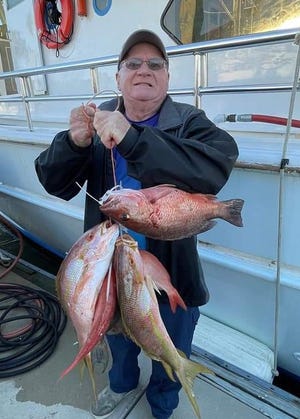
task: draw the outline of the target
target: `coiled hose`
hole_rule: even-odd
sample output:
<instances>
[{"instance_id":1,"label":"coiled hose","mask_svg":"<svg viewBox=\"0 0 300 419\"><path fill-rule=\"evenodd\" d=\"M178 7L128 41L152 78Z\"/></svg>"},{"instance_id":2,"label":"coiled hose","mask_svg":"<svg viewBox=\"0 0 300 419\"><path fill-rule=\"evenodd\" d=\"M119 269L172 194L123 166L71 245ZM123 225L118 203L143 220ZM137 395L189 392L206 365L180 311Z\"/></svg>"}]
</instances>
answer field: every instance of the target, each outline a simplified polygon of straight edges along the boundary
<instances>
[{"instance_id":1,"label":"coiled hose","mask_svg":"<svg viewBox=\"0 0 300 419\"><path fill-rule=\"evenodd\" d=\"M5 276L12 270L19 260L23 252L24 248L24 242L22 234L21 234L17 228L16 228L10 223L0 214L0 224L4 225L19 241L19 246L18 253L11 265L10 263L8 268L3 271L0 275L0 279L1 279Z\"/></svg>"},{"instance_id":2,"label":"coiled hose","mask_svg":"<svg viewBox=\"0 0 300 419\"><path fill-rule=\"evenodd\" d=\"M36 367L44 362L54 351L59 338L63 331L67 322L67 318L57 298L46 291L22 285L6 283L0 282L0 378L4 378L13 376L24 373ZM20 258L23 250L23 238L17 229L16 229L1 216L0 223L4 224L10 231L18 237L20 243L19 252L13 263L1 274L0 278L6 275L13 268Z\"/></svg>"}]
</instances>

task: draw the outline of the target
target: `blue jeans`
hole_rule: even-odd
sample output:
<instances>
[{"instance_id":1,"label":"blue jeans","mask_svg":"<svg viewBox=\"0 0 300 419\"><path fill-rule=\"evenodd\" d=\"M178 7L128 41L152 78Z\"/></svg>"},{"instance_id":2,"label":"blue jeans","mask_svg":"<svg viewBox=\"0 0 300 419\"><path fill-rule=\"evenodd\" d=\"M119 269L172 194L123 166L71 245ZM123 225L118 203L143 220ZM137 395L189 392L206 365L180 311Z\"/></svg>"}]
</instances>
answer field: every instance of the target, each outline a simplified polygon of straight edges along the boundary
<instances>
[{"instance_id":1,"label":"blue jeans","mask_svg":"<svg viewBox=\"0 0 300 419\"><path fill-rule=\"evenodd\" d=\"M112 390L118 393L127 392L135 388L138 384L140 372L137 357L140 352L140 348L129 339L120 334L116 335L107 335L107 336L113 359L113 364L109 374L110 386ZM153 416L158 419L167 419L178 405L179 401L179 392L182 386L178 381L174 382L168 377L161 363L156 361L152 361L152 372L149 383L146 390L146 396L151 408ZM191 352L191 347L194 330L200 315L198 307L189 307L186 311L178 307L175 314L171 310L169 304L159 304L161 317L172 340L176 348L184 352L189 359Z\"/></svg>"}]
</instances>

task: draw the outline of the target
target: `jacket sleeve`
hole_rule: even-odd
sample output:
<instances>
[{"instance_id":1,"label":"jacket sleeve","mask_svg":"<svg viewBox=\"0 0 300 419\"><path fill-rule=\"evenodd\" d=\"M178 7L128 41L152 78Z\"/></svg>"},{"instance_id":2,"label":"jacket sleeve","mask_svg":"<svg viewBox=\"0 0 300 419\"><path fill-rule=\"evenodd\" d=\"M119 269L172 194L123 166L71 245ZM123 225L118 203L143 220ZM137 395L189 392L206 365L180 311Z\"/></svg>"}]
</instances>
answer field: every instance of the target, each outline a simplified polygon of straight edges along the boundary
<instances>
[{"instance_id":1,"label":"jacket sleeve","mask_svg":"<svg viewBox=\"0 0 300 419\"><path fill-rule=\"evenodd\" d=\"M164 130L150 127L132 126L118 147L119 151L127 161L128 167L128 174L139 179L145 187L165 183L174 185L183 190L194 192L217 194L227 181L238 156L238 148L233 138L225 131L216 127L214 123L208 119L203 111L189 108L189 115L184 116L181 127L170 130Z\"/></svg>"},{"instance_id":2,"label":"jacket sleeve","mask_svg":"<svg viewBox=\"0 0 300 419\"><path fill-rule=\"evenodd\" d=\"M91 158L92 146L85 148L81 148L72 143L68 136L68 131L64 131L57 134L50 146L37 157L35 161L35 168L39 180L47 192L66 200L73 198L80 190L76 182L82 186L87 178L88 168Z\"/></svg>"}]
</instances>

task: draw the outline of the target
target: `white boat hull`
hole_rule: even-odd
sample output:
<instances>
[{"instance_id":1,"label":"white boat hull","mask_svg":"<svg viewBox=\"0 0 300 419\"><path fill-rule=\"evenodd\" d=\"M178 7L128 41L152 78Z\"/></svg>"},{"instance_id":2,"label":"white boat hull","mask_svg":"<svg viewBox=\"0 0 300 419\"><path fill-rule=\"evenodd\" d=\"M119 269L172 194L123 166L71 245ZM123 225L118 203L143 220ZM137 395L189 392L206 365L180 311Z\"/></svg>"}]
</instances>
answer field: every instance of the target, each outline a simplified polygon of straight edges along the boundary
<instances>
[{"instance_id":1,"label":"white boat hull","mask_svg":"<svg viewBox=\"0 0 300 419\"><path fill-rule=\"evenodd\" d=\"M256 188L251 187L255 173L248 170L235 169L229 182L225 189L220 195L220 199L239 197L245 199L243 214L244 227L240 229L234 228L221 220L213 230L199 236L199 252L210 293L210 302L201 308L201 312L211 318L251 337L273 350L274 346L275 320L275 306L277 271L276 257L277 245L276 241L278 216L276 202L278 198L275 193L279 175L268 172L261 172ZM3 177L5 181L0 184L0 207L2 212L12 220L34 239L56 253L63 256L83 233L84 195L82 190L75 199L67 202L47 194L40 185L34 170L33 161L37 155L46 145L22 144L22 154L27 156L25 160L19 161L13 176L11 170L15 157L20 151L20 143L15 139L0 143L6 157L6 171ZM299 309L300 299L300 271L298 263L296 240L300 233L296 221L290 218L293 228L286 228L283 234L284 242L292 242L293 246L288 252L284 248L284 262L281 267L280 276L280 284L278 332L279 366L300 378L300 337L295 328L295 324L292 320ZM290 193L293 197L299 187L300 177L293 174L288 182L292 183ZM270 191L274 199L272 206L274 212L270 211L269 195L265 196L264 191ZM237 187L242 176L242 191ZM224 346L222 358L226 360L226 350ZM295 218L300 208L294 207ZM257 212L253 213L254 201ZM291 199L291 195L286 197L287 202ZM24 178L20 173L28 173ZM249 368L244 365L245 373Z\"/></svg>"},{"instance_id":2,"label":"white boat hull","mask_svg":"<svg viewBox=\"0 0 300 419\"><path fill-rule=\"evenodd\" d=\"M99 16L76 20L72 42L65 46L57 57L54 51L41 46L33 30L34 24L33 11L23 2L19 2L6 12L11 35L15 69L31 66L35 72L31 77L29 71L24 73L29 77L31 89L19 89L20 95L5 101L1 94L0 107L0 210L25 232L49 249L63 256L83 233L84 191L68 202L47 194L39 182L34 169L34 160L51 142L55 134L62 129L67 129L70 109L85 102L102 89L115 89L116 62L121 40L134 30L144 26L156 30L169 47L171 72L170 90L176 100L192 103L204 109L209 117L234 136L239 146L240 157L228 183L219 194L219 199L241 198L246 202L243 211L244 228L237 228L222 220L210 231L199 236L199 251L211 297L209 303L200 309L205 315L266 345L278 359L278 366L300 378L300 335L299 331L300 281L299 239L300 235L300 135L298 129L292 128L289 133L287 153L283 153L287 131L285 126L247 122L225 123L227 114L252 112L287 117L291 102L291 94L297 49L292 42L260 46L258 36L254 47L240 48L233 42L231 51L222 44L217 52L207 48L203 53L200 69L192 49L182 52L183 44L177 48L159 23L166 1L145 2L139 1L121 2L99 23ZM293 118L300 118L299 93L295 98ZM288 159L288 171L280 172L283 157ZM23 73L16 76L17 84L25 84ZM94 56L101 57L97 63L89 64ZM0 74L1 88L5 89L4 76ZM266 90L255 89L262 83L267 85ZM199 78L208 69L207 77ZM114 28L114 36L107 36ZM95 37L99 42L95 50ZM202 50L198 43L197 53ZM225 347L222 355L226 359ZM195 90L195 73L197 85Z\"/></svg>"}]
</instances>

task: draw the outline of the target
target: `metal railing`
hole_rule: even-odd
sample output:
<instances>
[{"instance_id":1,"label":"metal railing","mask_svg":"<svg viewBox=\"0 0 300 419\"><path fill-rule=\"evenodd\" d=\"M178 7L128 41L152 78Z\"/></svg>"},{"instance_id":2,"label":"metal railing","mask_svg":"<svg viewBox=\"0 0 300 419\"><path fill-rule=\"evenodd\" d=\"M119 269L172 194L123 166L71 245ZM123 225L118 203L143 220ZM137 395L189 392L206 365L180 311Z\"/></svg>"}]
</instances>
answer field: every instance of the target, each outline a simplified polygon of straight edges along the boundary
<instances>
[{"instance_id":1,"label":"metal railing","mask_svg":"<svg viewBox=\"0 0 300 419\"><path fill-rule=\"evenodd\" d=\"M167 52L170 58L190 55L194 57L194 85L189 88L183 89L175 89L168 91L172 95L191 95L196 106L200 108L200 102L203 95L209 94L254 92L287 91L292 91L293 85L264 84L260 85L227 86L221 86L213 87L207 85L208 75L208 54L218 51L230 50L262 45L267 45L291 42L297 34L296 29L287 31L279 31L220 40L210 41L180 46L171 47L167 48ZM89 100L92 95L54 95L34 96L30 79L34 76L43 75L47 75L87 69L90 71L90 80L93 93L96 94L101 90L99 85L97 69L107 66L116 65L118 60L118 56L105 57L48 66L27 69L8 72L0 74L0 80L5 80L11 78L18 80L21 88L21 94L18 96L4 96L0 97L0 103L11 102L18 102L24 104L28 127L32 131L32 120L30 112L30 102L40 102L74 100L78 101ZM279 288L281 281L281 256L282 246L281 239L282 227L279 223L278 232L278 241L276 287L274 323L274 359L273 374L277 375L278 331ZM281 220L282 214L282 206L280 201L278 219ZM114 97L114 94L104 93L101 97L106 98ZM281 201L283 195L281 191L280 199Z\"/></svg>"},{"instance_id":2,"label":"metal railing","mask_svg":"<svg viewBox=\"0 0 300 419\"><path fill-rule=\"evenodd\" d=\"M217 51L237 49L262 45L269 45L293 41L297 33L296 29L290 30L269 32L225 39L216 40L177 46L167 48L167 53L170 58L190 55L194 55L194 85L188 88L170 90L169 93L174 96L185 95L189 95L193 97L195 106L200 107L201 96L208 94L253 92L288 91L292 90L292 85L286 84L272 84L233 86L221 86L215 87L207 86L208 72L208 54ZM79 101L90 100L91 94L71 95L35 95L32 88L31 77L41 75L46 75L88 69L90 72L90 80L93 93L97 94L100 90L97 72L99 68L107 66L116 65L118 60L118 55L109 56L65 63L5 72L0 74L0 80L14 79L19 82L21 92L19 95L5 96L0 96L0 103L6 103L10 102L19 103L23 103L25 111L27 123L29 130L33 129L30 107L31 102L68 101L72 100ZM104 99L114 97L111 93L105 93L100 96Z\"/></svg>"}]
</instances>

